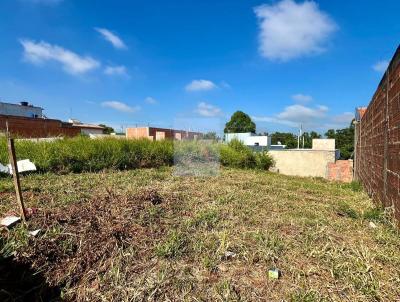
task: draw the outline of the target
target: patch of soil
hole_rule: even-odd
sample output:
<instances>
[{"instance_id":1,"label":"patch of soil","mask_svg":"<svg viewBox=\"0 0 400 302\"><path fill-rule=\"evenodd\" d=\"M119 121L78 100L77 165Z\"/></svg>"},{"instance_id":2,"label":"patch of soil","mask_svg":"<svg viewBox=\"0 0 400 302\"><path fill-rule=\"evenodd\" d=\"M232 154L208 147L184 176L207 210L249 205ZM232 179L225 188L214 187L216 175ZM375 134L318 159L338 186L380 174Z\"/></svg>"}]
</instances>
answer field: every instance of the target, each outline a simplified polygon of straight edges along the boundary
<instances>
[{"instance_id":1,"label":"patch of soil","mask_svg":"<svg viewBox=\"0 0 400 302\"><path fill-rule=\"evenodd\" d=\"M60 296L61 292L60 288L51 286L48 285L43 275L31 269L30 265L17 262L11 257L5 259L3 258L0 259L0 301L62 301Z\"/></svg>"},{"instance_id":2,"label":"patch of soil","mask_svg":"<svg viewBox=\"0 0 400 302\"><path fill-rule=\"evenodd\" d=\"M171 211L176 207L171 205L178 202L173 198L162 198L157 191L152 190L130 197L114 195L110 192L105 196L100 196L89 201L75 203L67 207L50 209L39 211L29 220L29 229L42 229L42 235L31 239L28 246L18 251L16 258L17 262L23 264L29 264L33 269L42 271L49 286L63 286L67 284L69 288L89 286L96 283L96 277L108 271L113 258L117 253L129 247L134 249L138 259L142 261L151 255L156 241L165 234L167 227L161 219L155 220L156 226L143 223L142 217L146 215L149 209L155 205L165 211ZM79 297L72 297L73 301Z\"/></svg>"},{"instance_id":3,"label":"patch of soil","mask_svg":"<svg viewBox=\"0 0 400 302\"><path fill-rule=\"evenodd\" d=\"M157 205L162 203L163 201L163 199L156 190L152 189L147 189L149 190L145 190L140 197L142 199L150 202L154 205Z\"/></svg>"}]
</instances>

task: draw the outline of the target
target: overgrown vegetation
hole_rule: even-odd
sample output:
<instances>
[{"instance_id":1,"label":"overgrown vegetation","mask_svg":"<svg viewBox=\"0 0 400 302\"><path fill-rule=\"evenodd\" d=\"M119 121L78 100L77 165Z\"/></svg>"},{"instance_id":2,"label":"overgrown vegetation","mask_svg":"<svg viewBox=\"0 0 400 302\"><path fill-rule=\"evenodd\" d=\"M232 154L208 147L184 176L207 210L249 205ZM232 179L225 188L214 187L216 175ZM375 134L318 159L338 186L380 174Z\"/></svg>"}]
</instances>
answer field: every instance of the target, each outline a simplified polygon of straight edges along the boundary
<instances>
[{"instance_id":1,"label":"overgrown vegetation","mask_svg":"<svg viewBox=\"0 0 400 302\"><path fill-rule=\"evenodd\" d=\"M37 167L39 171L46 172L68 172L99 171L105 169L119 169L121 170L148 167L157 167L165 165L171 165L173 162L173 145L171 141L150 141L145 139L139 140L132 140L111 138L97 139L93 140L83 136L61 139L49 142L45 141L37 142L26 140L16 140L16 153L18 159L22 159L29 158ZM8 162L8 155L6 151L6 144L3 139L0 144L0 162L4 163Z\"/></svg>"},{"instance_id":2,"label":"overgrown vegetation","mask_svg":"<svg viewBox=\"0 0 400 302\"><path fill-rule=\"evenodd\" d=\"M48 301L57 297L69 301L334 301L397 301L400 294L400 234L394 226L390 209L376 208L366 194L353 185L333 183L320 179L292 177L255 170L223 169L217 177L175 177L169 168L58 175L50 173L23 176L21 180L26 206L38 208L37 212L28 222L28 230L42 229L38 237L31 237L21 225L1 234L0 247L0 300L7 301L15 292L20 299ZM11 178L2 178L0 182L0 214L11 213L17 209ZM283 276L277 280L268 279L269 268L279 268ZM35 284L22 282L34 276L38 278Z\"/></svg>"},{"instance_id":3,"label":"overgrown vegetation","mask_svg":"<svg viewBox=\"0 0 400 302\"><path fill-rule=\"evenodd\" d=\"M225 166L236 168L246 168L253 169L268 170L273 164L273 160L271 156L266 152L254 152L252 151L238 140L234 139L226 145L222 145L220 149L220 156L221 164Z\"/></svg>"},{"instance_id":4,"label":"overgrown vegetation","mask_svg":"<svg viewBox=\"0 0 400 302\"><path fill-rule=\"evenodd\" d=\"M203 162L209 160L219 163L219 159L221 155L221 164L228 167L268 169L272 162L267 153L254 153L240 142L236 142L228 146L214 142L207 144L195 141L174 142L169 140L157 141L152 141L145 139L137 140L117 139L119 138L90 139L81 135L80 137L60 139L50 142L46 141L38 142L23 140L16 140L16 152L18 159L29 158L36 165L38 170L42 172L75 173L100 171L106 169L126 170L130 169L169 166L179 161L184 162ZM8 157L5 139L0 141L0 163L8 163Z\"/></svg>"}]
</instances>

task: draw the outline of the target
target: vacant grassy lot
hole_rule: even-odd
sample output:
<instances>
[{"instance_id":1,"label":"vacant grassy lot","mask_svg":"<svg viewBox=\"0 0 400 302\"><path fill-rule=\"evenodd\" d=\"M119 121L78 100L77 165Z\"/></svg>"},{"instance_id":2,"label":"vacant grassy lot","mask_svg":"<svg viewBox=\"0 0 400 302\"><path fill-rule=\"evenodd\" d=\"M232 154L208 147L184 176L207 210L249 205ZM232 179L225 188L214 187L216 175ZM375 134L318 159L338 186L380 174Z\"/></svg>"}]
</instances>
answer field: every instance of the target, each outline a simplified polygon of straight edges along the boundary
<instances>
[{"instance_id":1,"label":"vacant grassy lot","mask_svg":"<svg viewBox=\"0 0 400 302\"><path fill-rule=\"evenodd\" d=\"M69 300L104 301L177 301L283 301L398 301L400 294L400 238L387 213L375 208L367 196L355 185L329 183L323 180L289 177L260 171L222 170L220 176L203 178L173 176L171 168L115 172L59 175L49 174L22 177L26 205L40 209L29 222L29 229L42 228L42 233L35 238L28 237L26 231L20 226L2 234L0 246L2 257L15 253L12 259L2 260L0 272L0 300L5 300L11 291L15 297L30 289L28 296L60 297ZM16 207L11 179L0 179L0 213L5 213ZM268 280L268 269L275 267L283 271L279 280ZM13 287L13 282L19 284L19 288Z\"/></svg>"}]
</instances>

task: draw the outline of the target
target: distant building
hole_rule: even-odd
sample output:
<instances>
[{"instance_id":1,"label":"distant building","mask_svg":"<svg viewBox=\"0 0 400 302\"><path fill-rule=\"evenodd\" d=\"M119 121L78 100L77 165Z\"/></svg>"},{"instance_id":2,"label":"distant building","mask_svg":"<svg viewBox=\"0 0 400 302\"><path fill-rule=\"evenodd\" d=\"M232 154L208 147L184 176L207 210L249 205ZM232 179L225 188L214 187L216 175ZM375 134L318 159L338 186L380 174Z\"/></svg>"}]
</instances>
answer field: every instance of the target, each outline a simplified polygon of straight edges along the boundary
<instances>
[{"instance_id":1,"label":"distant building","mask_svg":"<svg viewBox=\"0 0 400 302\"><path fill-rule=\"evenodd\" d=\"M43 118L43 108L34 106L24 101L17 104L1 102L0 103L0 115L4 115L15 116L31 118Z\"/></svg>"},{"instance_id":2,"label":"distant building","mask_svg":"<svg viewBox=\"0 0 400 302\"><path fill-rule=\"evenodd\" d=\"M166 128L146 127L137 127L133 128L126 128L126 138L131 139L135 139L146 138L152 140L174 139L178 140L193 139L201 138L202 133L198 132L194 132L181 130L170 129Z\"/></svg>"},{"instance_id":3,"label":"distant building","mask_svg":"<svg viewBox=\"0 0 400 302\"><path fill-rule=\"evenodd\" d=\"M65 137L70 137L78 135L80 133L79 129L73 127L72 124L64 122L59 120L43 118L31 118L18 116L6 115L0 115L0 132L4 134L8 130L11 135L18 138L37 138L56 137L60 136Z\"/></svg>"},{"instance_id":4,"label":"distant building","mask_svg":"<svg viewBox=\"0 0 400 302\"><path fill-rule=\"evenodd\" d=\"M80 129L80 133L82 134L91 135L102 135L104 130L104 127L98 125L92 124L83 123L78 120L74 119L69 119L69 123L71 123L74 128L76 128Z\"/></svg>"},{"instance_id":5,"label":"distant building","mask_svg":"<svg viewBox=\"0 0 400 302\"><path fill-rule=\"evenodd\" d=\"M355 119L357 122L361 121L362 118L367 110L367 107L359 107L357 108L356 109L355 115Z\"/></svg>"},{"instance_id":6,"label":"distant building","mask_svg":"<svg viewBox=\"0 0 400 302\"><path fill-rule=\"evenodd\" d=\"M271 144L271 138L272 137L263 135L264 136L257 135L253 133L247 132L249 133L226 133L225 136L225 141L228 143L233 140L236 139L240 141L244 144L248 146L255 146L266 147L268 148Z\"/></svg>"},{"instance_id":7,"label":"distant building","mask_svg":"<svg viewBox=\"0 0 400 302\"><path fill-rule=\"evenodd\" d=\"M283 144L279 143L274 145L271 144L269 147L270 150L281 150L286 149L286 145L281 145Z\"/></svg>"},{"instance_id":8,"label":"distant building","mask_svg":"<svg viewBox=\"0 0 400 302\"><path fill-rule=\"evenodd\" d=\"M75 136L79 134L79 129L73 128L71 124L55 119L47 119L43 114L43 108L31 105L27 102L21 102L18 104L0 102L0 132L4 134L8 130L11 135L15 137L28 138L40 138L64 136Z\"/></svg>"}]
</instances>

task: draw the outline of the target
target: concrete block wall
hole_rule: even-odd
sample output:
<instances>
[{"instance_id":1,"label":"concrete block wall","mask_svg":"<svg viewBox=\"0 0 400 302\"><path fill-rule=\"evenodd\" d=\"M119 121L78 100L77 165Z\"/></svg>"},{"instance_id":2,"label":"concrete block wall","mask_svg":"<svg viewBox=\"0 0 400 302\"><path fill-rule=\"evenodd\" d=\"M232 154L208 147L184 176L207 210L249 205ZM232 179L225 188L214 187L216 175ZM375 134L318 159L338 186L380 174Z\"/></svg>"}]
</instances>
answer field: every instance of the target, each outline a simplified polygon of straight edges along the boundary
<instances>
[{"instance_id":1,"label":"concrete block wall","mask_svg":"<svg viewBox=\"0 0 400 302\"><path fill-rule=\"evenodd\" d=\"M188 139L193 139L200 138L202 134L197 132L193 132L181 130L169 129L165 128L147 127L137 127L133 128L126 128L126 137L130 139L147 138L151 140L175 139L177 140Z\"/></svg>"},{"instance_id":2,"label":"concrete block wall","mask_svg":"<svg viewBox=\"0 0 400 302\"><path fill-rule=\"evenodd\" d=\"M317 150L335 150L335 139L313 139L312 142L312 149Z\"/></svg>"},{"instance_id":3,"label":"concrete block wall","mask_svg":"<svg viewBox=\"0 0 400 302\"><path fill-rule=\"evenodd\" d=\"M366 190L373 198L377 202L385 206L394 206L396 216L400 221L400 46L399 46L367 109L356 125L355 138L355 176L363 185Z\"/></svg>"},{"instance_id":4,"label":"concrete block wall","mask_svg":"<svg viewBox=\"0 0 400 302\"><path fill-rule=\"evenodd\" d=\"M275 162L274 170L277 172L288 175L302 176L307 177L320 177L327 178L328 164L331 163L335 164L336 158L336 150L323 150L301 149L289 149L287 150L269 150L268 152L273 158Z\"/></svg>"}]
</instances>

